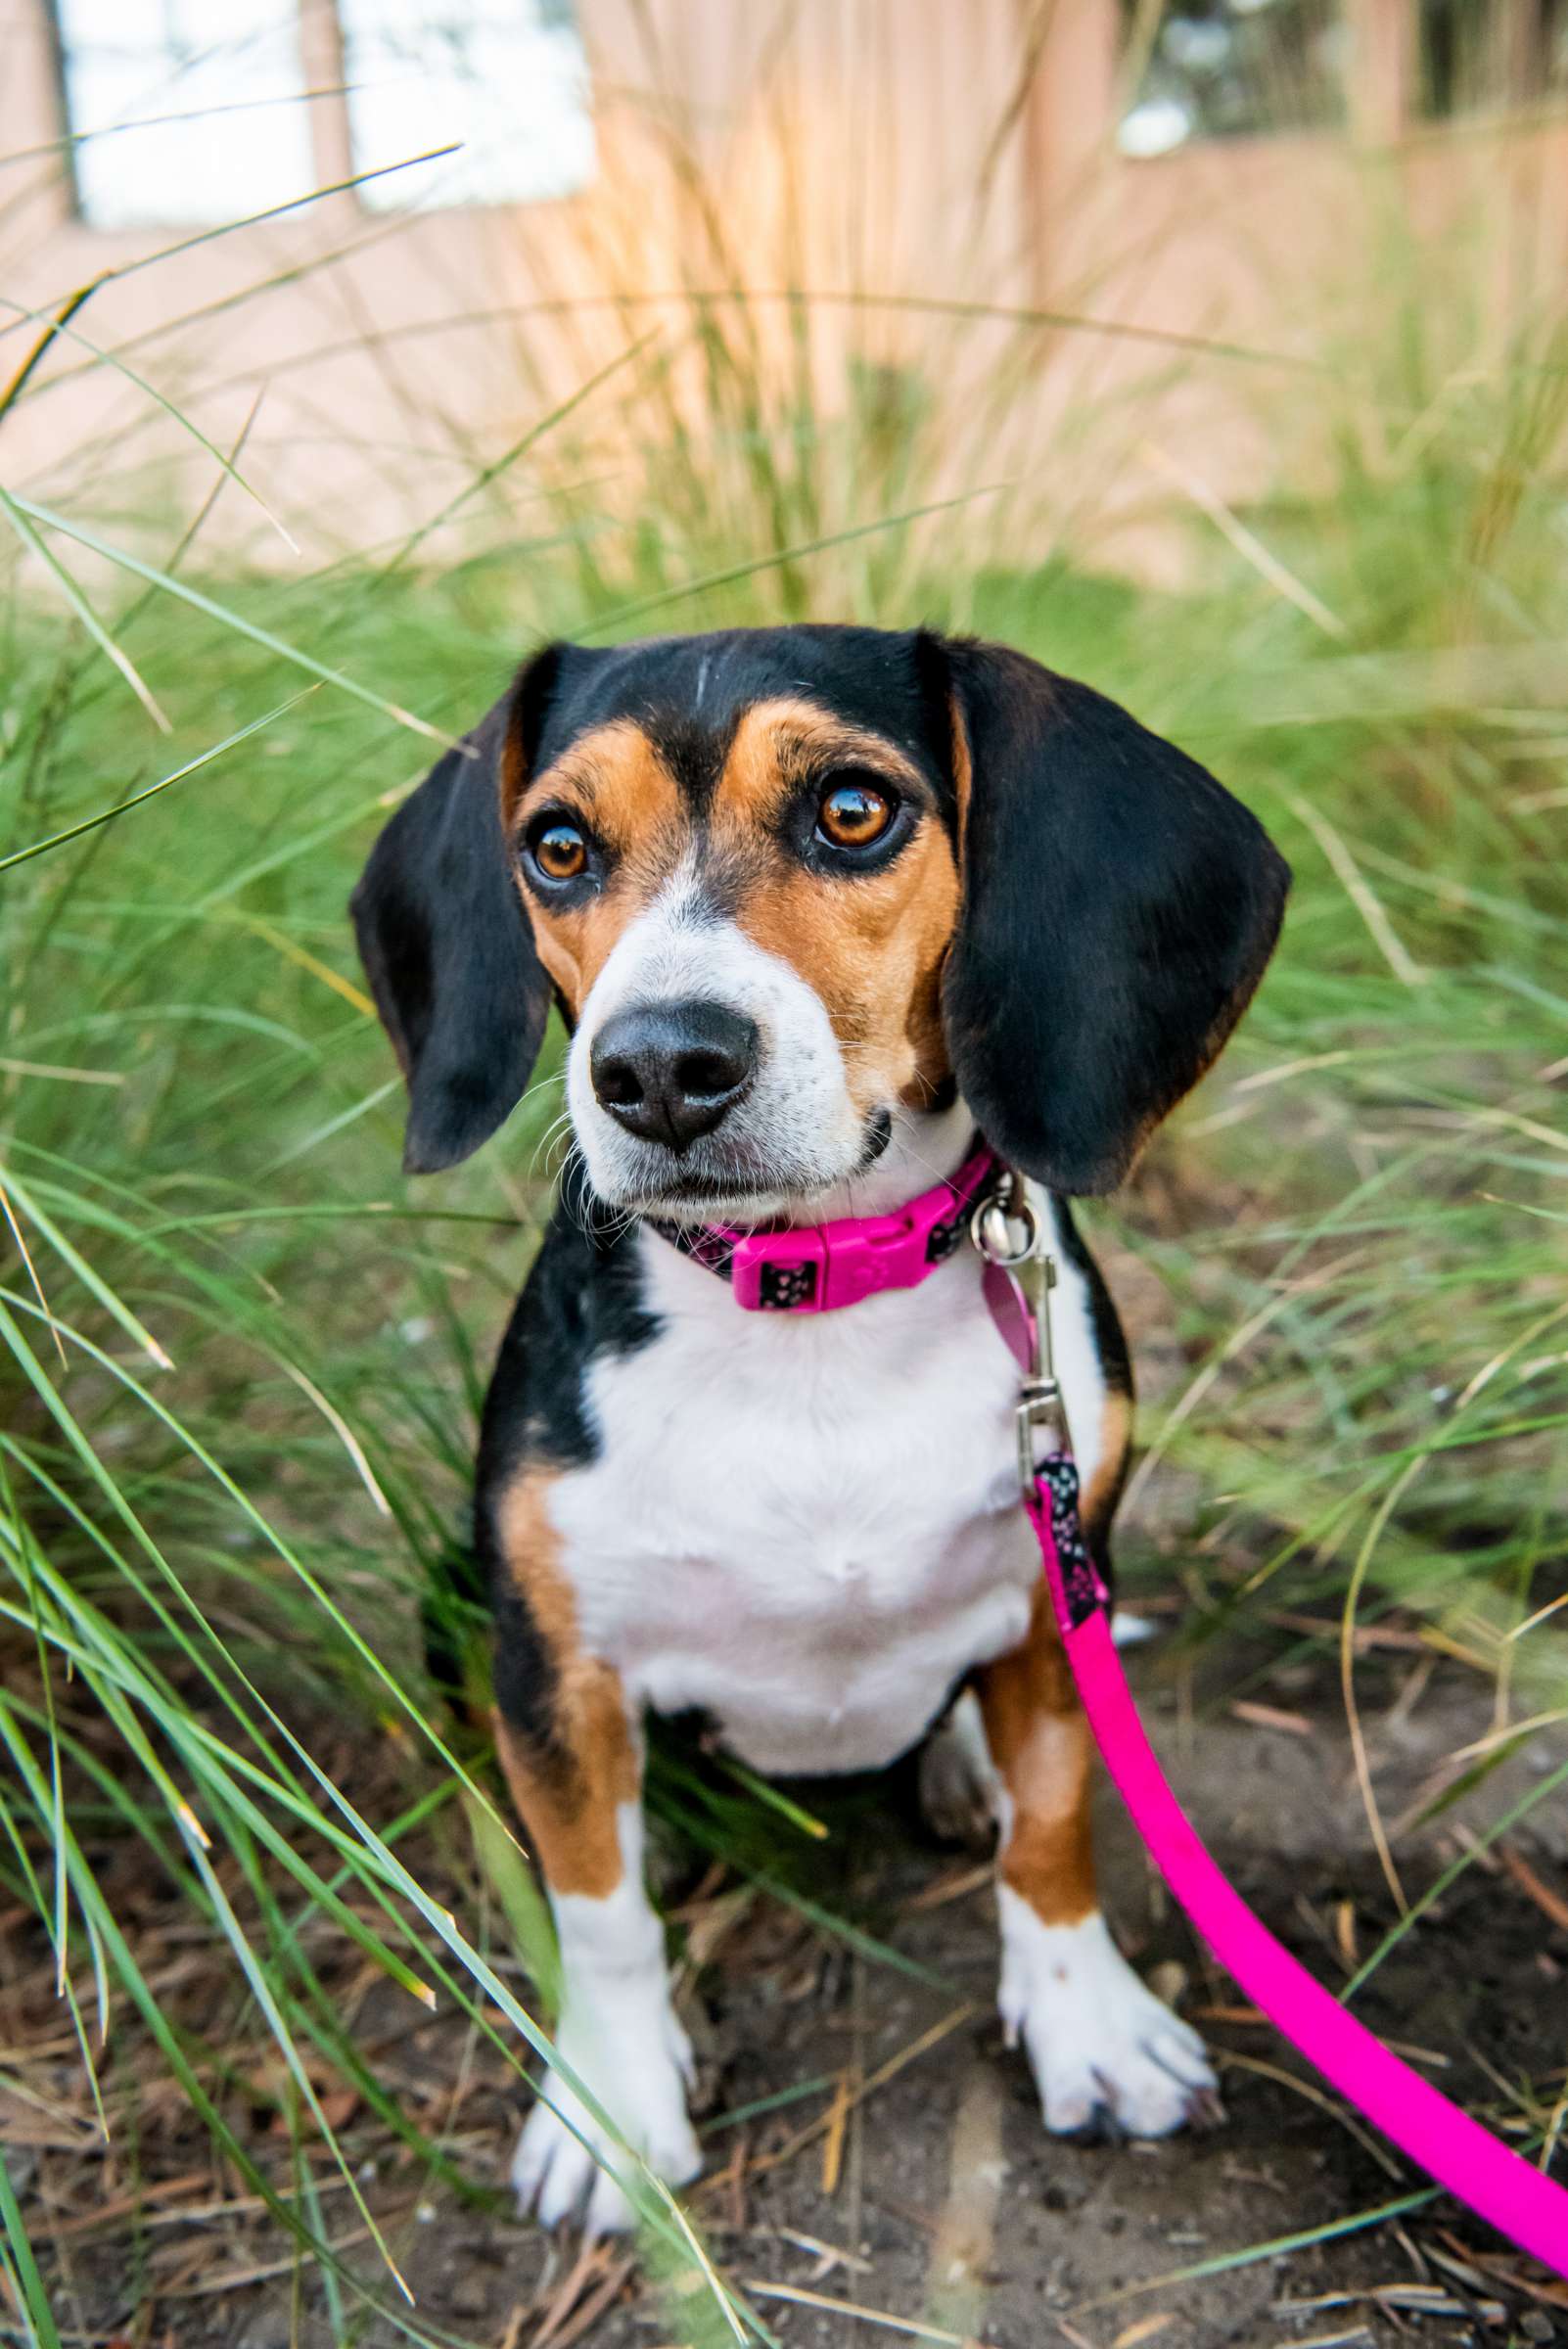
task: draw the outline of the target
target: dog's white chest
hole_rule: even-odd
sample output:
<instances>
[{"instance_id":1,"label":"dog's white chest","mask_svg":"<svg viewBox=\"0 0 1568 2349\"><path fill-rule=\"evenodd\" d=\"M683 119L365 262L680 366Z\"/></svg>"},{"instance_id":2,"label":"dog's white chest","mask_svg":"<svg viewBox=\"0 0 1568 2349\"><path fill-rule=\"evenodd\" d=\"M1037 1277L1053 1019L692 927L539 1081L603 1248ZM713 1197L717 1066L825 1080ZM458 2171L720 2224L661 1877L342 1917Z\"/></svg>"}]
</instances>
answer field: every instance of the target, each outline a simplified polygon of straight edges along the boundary
<instances>
[{"instance_id":1,"label":"dog's white chest","mask_svg":"<svg viewBox=\"0 0 1568 2349\"><path fill-rule=\"evenodd\" d=\"M651 1347L593 1366L588 1391L603 1449L593 1467L561 1480L552 1502L585 1646L618 1666L631 1698L663 1713L704 1708L746 1761L777 1773L843 1771L886 1764L915 1741L966 1669L1015 1646L1025 1634L1039 1557L1017 1498L1012 1413L1017 1371L983 1304L977 1263L964 1255L920 1287L818 1317L746 1314L714 1276L647 1236L643 1241L649 1303L666 1324ZM1087 1434L1099 1426L1099 1375L1078 1283L1060 1293L1058 1351L1074 1422Z\"/></svg>"}]
</instances>

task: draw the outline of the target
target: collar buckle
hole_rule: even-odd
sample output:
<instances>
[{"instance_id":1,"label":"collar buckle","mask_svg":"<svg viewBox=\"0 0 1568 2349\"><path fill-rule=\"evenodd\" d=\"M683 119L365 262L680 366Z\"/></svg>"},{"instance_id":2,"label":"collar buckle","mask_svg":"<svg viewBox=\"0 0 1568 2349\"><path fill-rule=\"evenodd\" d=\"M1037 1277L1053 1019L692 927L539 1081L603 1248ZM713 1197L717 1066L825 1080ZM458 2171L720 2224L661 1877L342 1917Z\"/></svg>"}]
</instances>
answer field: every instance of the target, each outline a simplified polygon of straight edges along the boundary
<instances>
[{"instance_id":1,"label":"collar buckle","mask_svg":"<svg viewBox=\"0 0 1568 2349\"><path fill-rule=\"evenodd\" d=\"M735 1241L729 1268L735 1302L745 1310L764 1312L818 1312L824 1310L830 1262L826 1227L799 1227L776 1232L745 1235Z\"/></svg>"}]
</instances>

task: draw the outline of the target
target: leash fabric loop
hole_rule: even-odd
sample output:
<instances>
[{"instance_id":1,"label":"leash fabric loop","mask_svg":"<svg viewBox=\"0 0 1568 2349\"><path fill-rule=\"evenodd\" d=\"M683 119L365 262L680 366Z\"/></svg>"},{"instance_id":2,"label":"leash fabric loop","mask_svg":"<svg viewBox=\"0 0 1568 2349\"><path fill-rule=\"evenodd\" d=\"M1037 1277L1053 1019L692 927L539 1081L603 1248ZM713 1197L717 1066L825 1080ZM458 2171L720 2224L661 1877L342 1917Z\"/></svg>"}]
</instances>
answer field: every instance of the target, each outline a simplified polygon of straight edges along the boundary
<instances>
[{"instance_id":1,"label":"leash fabric loop","mask_svg":"<svg viewBox=\"0 0 1568 2349\"><path fill-rule=\"evenodd\" d=\"M1278 1942L1227 1880L1181 1808L1149 1743L1112 1639L1108 1592L1087 1552L1079 1519L1077 1471L1065 1448L1036 1464L1022 1498L1037 1537L1066 1656L1100 1753L1150 1854L1198 1932L1250 1999L1343 2096L1420 2167L1510 2240L1561 2276L1568 2277L1568 2192L1448 2098L1387 2048ZM985 1286L999 1331L1025 1366L1040 1353L1028 1307L1009 1270L989 1263Z\"/></svg>"}]
</instances>

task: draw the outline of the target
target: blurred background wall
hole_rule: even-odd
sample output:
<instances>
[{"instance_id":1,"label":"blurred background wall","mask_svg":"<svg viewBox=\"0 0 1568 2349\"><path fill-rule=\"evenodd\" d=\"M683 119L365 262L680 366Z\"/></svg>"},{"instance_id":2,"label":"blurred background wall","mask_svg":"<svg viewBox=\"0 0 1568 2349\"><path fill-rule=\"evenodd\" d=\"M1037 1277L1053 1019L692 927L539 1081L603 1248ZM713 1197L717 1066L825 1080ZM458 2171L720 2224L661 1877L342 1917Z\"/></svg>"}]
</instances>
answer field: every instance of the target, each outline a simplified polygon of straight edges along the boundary
<instances>
[{"instance_id":1,"label":"blurred background wall","mask_svg":"<svg viewBox=\"0 0 1568 2349\"><path fill-rule=\"evenodd\" d=\"M926 490L1043 471L1118 561L1160 565L1162 540L1139 522L1153 481L1206 502L1256 498L1314 466L1314 376L1364 320L1367 268L1384 235L1423 242L1434 267L1460 238L1496 237L1499 332L1517 310L1517 275L1560 271L1568 176L1568 0L0 0L0 261L12 315L0 334L0 382L74 291L106 278L50 356L51 394L11 417L9 456L41 497L64 451L79 497L83 445L98 445L118 506L150 497L194 450L122 371L144 369L222 446L241 433L297 536L319 551L371 545L440 511L440 481L464 484L636 344L661 370L647 396L711 416L715 343L741 349L761 431L808 407L812 431L853 409L861 449L927 422ZM577 430L560 443L628 501L642 496L635 401L619 382L601 442ZM1283 429L1276 396L1300 373L1298 429ZM1192 366L1192 346L1227 345L1225 368ZM244 541L256 522L232 503L223 526Z\"/></svg>"}]
</instances>

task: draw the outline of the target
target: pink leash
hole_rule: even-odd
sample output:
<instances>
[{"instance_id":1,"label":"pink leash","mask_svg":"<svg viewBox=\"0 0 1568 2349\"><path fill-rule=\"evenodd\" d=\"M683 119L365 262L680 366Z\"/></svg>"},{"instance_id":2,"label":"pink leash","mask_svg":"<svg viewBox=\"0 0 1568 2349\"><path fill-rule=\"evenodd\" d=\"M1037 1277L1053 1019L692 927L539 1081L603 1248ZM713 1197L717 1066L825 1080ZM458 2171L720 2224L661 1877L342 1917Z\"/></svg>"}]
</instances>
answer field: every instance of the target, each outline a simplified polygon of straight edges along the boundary
<instances>
[{"instance_id":1,"label":"pink leash","mask_svg":"<svg viewBox=\"0 0 1568 2349\"><path fill-rule=\"evenodd\" d=\"M986 1292L994 1319L1025 1371L1019 1417L1024 1506L1035 1528L1065 1651L1101 1755L1165 1880L1212 1951L1249 1997L1342 2095L1418 2165L1519 2247L1568 2278L1568 2192L1436 2090L1390 2050L1289 1954L1233 1889L1187 1819L1148 1741L1112 1640L1109 1592L1089 1556L1079 1520L1077 1471L1069 1450L1048 1355L1048 1260L1028 1259L1042 1269L1034 1310L1013 1275L1026 1260L997 1261L976 1233L987 1257ZM1033 1431L1054 1417L1062 1447L1036 1464Z\"/></svg>"},{"instance_id":2,"label":"pink leash","mask_svg":"<svg viewBox=\"0 0 1568 2349\"><path fill-rule=\"evenodd\" d=\"M1112 1640L1109 1593L1088 1553L1080 1522L1078 1479L1051 1359L1049 1294L1056 1273L1022 1184L982 1144L954 1176L891 1214L749 1233L716 1226L688 1231L655 1226L679 1249L733 1285L736 1302L749 1312L812 1313L844 1308L877 1292L918 1286L970 1234L986 1261L985 1289L991 1312L1024 1371L1017 1413L1021 1496L1037 1535L1066 1654L1104 1761L1163 1876L1216 1956L1260 2008L1334 2087L1432 2177L1526 2252L1568 2278L1568 2193L1446 2097L1392 2052L1281 1946L1229 1884L1179 1807L1144 1732ZM1038 1460L1037 1436L1045 1427L1055 1431L1056 1447Z\"/></svg>"}]
</instances>

